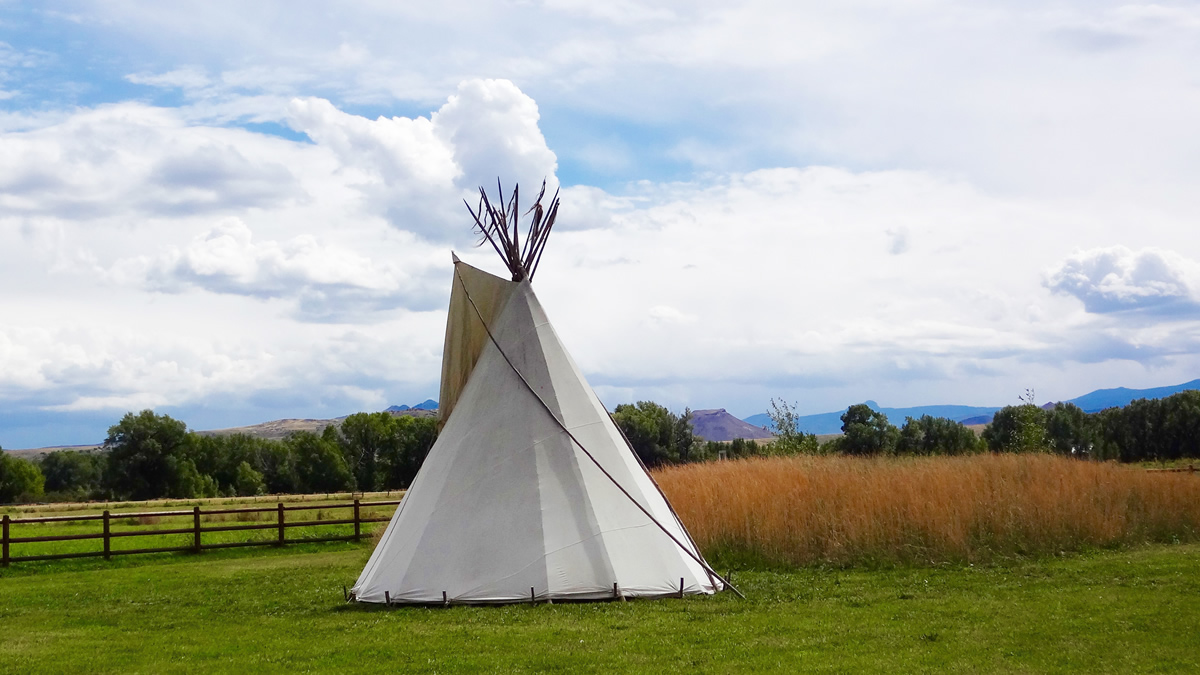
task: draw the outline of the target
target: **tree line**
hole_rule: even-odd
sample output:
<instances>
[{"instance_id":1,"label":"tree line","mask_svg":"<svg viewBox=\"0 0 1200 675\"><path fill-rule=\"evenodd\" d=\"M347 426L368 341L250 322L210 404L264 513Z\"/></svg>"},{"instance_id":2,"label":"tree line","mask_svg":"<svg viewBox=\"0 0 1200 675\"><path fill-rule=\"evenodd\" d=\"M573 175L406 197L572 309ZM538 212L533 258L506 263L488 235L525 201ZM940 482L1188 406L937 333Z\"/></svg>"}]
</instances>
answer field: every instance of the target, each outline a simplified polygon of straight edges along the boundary
<instances>
[{"instance_id":1,"label":"tree line","mask_svg":"<svg viewBox=\"0 0 1200 675\"><path fill-rule=\"evenodd\" d=\"M54 451L33 462L0 453L0 504L19 501L133 500L327 492L402 489L408 487L437 436L436 419L376 413L351 414L338 425L329 425L320 433L298 431L279 441L243 435L203 435L188 430L184 422L148 410L127 414L109 429L102 452Z\"/></svg>"},{"instance_id":2,"label":"tree line","mask_svg":"<svg viewBox=\"0 0 1200 675\"><path fill-rule=\"evenodd\" d=\"M130 500L401 489L410 484L437 437L436 419L359 412L317 433L298 431L279 441L242 435L212 436L189 431L183 422L148 410L127 414L109 429L103 452L54 451L33 462L0 452L0 502L106 499ZM950 455L983 452L1049 452L1085 459L1137 462L1200 458L1200 391L1192 390L1161 399L1145 399L1090 414L1067 402L1041 409L1028 397L1023 404L1001 408L979 436L958 421L933 417L907 418L899 429L882 413L862 404L850 406L842 416L842 435L825 441L799 430L795 406L772 400L769 413L777 435L768 442L739 439L731 442L707 442L694 434L690 409L678 414L650 400L616 406L612 417L643 464L649 467L743 457L812 454L883 455Z\"/></svg>"},{"instance_id":3,"label":"tree line","mask_svg":"<svg viewBox=\"0 0 1200 675\"><path fill-rule=\"evenodd\" d=\"M756 456L779 456L803 454L849 454L853 455L894 454L926 455L977 452L984 449L982 442L970 429L955 421L927 416L918 419L908 418L900 430L890 423L885 415L863 404L851 406L842 416L842 436L821 443L816 435L799 430L799 418L795 406L772 399L768 413L774 424L775 437L769 441L738 439L728 442L705 441L692 433L690 409L679 415L656 403L647 401L617 406L612 416L643 463L650 467L727 458L731 459Z\"/></svg>"},{"instance_id":4,"label":"tree line","mask_svg":"<svg viewBox=\"0 0 1200 675\"><path fill-rule=\"evenodd\" d=\"M774 424L776 437L768 442L740 440L729 442L705 442L692 434L689 409L680 416L651 401L618 406L613 416L646 466L655 466L738 457L807 454L884 455L954 455L984 452L1046 452L1086 459L1134 462L1200 458L1200 390L1190 390L1160 399L1139 399L1127 405L1088 414L1074 404L1061 402L1045 409L1034 404L1032 392L1026 392L1021 405L1002 407L979 435L958 421L924 415L918 418L908 417L900 428L891 423L885 414L864 404L851 405L841 417L841 435L821 442L816 436L799 430L799 417L794 406L772 400L768 415Z\"/></svg>"},{"instance_id":5,"label":"tree line","mask_svg":"<svg viewBox=\"0 0 1200 675\"><path fill-rule=\"evenodd\" d=\"M1007 407L998 411L982 435L989 448L998 451L1045 451L1082 458L1125 462L1168 461L1189 458L1200 458L1200 390L1189 390L1159 399L1138 399L1123 407L1111 407L1089 415L1071 403L1056 403L1052 408L1044 409L1031 403Z\"/></svg>"}]
</instances>

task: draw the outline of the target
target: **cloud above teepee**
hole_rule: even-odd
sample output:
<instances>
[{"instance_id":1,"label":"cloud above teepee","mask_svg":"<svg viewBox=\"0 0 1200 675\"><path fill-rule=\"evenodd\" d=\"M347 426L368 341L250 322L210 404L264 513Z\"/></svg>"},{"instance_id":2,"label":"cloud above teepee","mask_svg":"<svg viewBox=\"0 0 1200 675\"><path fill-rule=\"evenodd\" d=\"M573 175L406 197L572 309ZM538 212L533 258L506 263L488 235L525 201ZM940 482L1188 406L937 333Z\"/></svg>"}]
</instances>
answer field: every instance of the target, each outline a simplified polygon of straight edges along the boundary
<instances>
[{"instance_id":1,"label":"cloud above teepee","mask_svg":"<svg viewBox=\"0 0 1200 675\"><path fill-rule=\"evenodd\" d=\"M485 6L354 3L331 15L264 0L252 11L232 0L101 3L82 0L67 15L9 2L0 28L0 285L0 445L21 447L6 431L55 409L122 412L129 405L171 406L192 424L256 422L276 416L323 416L435 397L450 249L488 270L501 268L490 249L476 249L463 204L480 184L520 182L527 198L543 177L563 183L563 209L537 278L538 292L573 354L611 402L642 398L750 415L781 395L817 413L870 397L888 406L949 401L993 406L1032 385L1048 398L1067 398L1101 386L1152 386L1193 379L1200 366L1195 263L1200 99L1194 87L1200 18L1195 7L1065 1L1053 10L1012 3L750 3L538 2Z\"/></svg>"},{"instance_id":2,"label":"cloud above teepee","mask_svg":"<svg viewBox=\"0 0 1200 675\"><path fill-rule=\"evenodd\" d=\"M335 154L343 171L354 176L353 186L362 192L370 210L383 214L394 227L439 240L447 239L462 215L461 199L472 196L481 185L493 190L497 179L524 186L529 199L537 192L531 191L547 179L551 192L557 183L555 176L557 162L538 126L539 115L536 103L508 80L475 80L464 82L439 110L427 117L367 119L342 112L325 99L294 99L288 107L288 123L309 136L315 143Z\"/></svg>"}]
</instances>

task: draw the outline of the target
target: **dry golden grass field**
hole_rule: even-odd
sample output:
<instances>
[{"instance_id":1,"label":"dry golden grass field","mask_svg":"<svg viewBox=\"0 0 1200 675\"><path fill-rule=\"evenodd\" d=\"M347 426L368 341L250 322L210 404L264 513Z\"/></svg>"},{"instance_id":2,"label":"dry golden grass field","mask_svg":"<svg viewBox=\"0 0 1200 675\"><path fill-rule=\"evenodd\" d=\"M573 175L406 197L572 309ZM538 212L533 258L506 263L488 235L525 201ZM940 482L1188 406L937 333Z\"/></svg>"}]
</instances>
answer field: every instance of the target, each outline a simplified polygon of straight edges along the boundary
<instances>
[{"instance_id":1,"label":"dry golden grass field","mask_svg":"<svg viewBox=\"0 0 1200 675\"><path fill-rule=\"evenodd\" d=\"M702 550L711 555L777 565L837 564L841 565L969 563L1147 543L1193 541L1200 538L1200 476L1183 473L1152 473L1141 468L1042 455L987 454L964 457L902 458L862 458L819 456L750 459L672 467L657 472L655 477Z\"/></svg>"}]
</instances>

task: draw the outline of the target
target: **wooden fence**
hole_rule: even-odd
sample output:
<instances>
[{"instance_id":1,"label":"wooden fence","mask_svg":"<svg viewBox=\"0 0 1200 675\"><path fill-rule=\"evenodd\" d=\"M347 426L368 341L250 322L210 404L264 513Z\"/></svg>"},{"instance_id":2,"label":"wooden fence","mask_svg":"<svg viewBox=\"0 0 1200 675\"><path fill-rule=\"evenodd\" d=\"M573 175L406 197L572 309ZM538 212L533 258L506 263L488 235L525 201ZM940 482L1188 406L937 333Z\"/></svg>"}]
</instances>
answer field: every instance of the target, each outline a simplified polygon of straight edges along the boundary
<instances>
[{"instance_id":1,"label":"wooden fence","mask_svg":"<svg viewBox=\"0 0 1200 675\"><path fill-rule=\"evenodd\" d=\"M1185 472L1195 474L1197 470L1194 464L1190 464L1186 467L1156 468L1150 468L1146 471L1153 472L1167 472L1178 473Z\"/></svg>"},{"instance_id":2,"label":"wooden fence","mask_svg":"<svg viewBox=\"0 0 1200 675\"><path fill-rule=\"evenodd\" d=\"M272 507L220 509L202 509L199 505L190 510L111 514L107 509L100 514L35 517L13 517L4 514L0 521L0 565L7 566L13 562L33 561L102 556L107 560L116 555L125 555L184 551L198 553L204 550L236 547L357 540L362 537L362 523L386 522L391 518L362 516L362 508L399 505L400 500L364 501L355 498L352 503L286 506L281 502ZM53 535L32 537L11 537L11 526L18 524L75 522L76 521L101 521L102 531L98 533ZM20 544L100 539L103 549L95 551L15 556L11 554L12 544ZM186 546L112 550L111 543L114 538L165 535L191 535L191 543ZM111 521L138 518L166 518L191 516L190 526L184 528L113 531ZM202 535L207 533L274 529L277 534L275 539L203 544ZM213 526L202 523L202 516L234 514L266 513L275 512L278 516L270 522L261 523ZM287 539L286 532L290 528L353 524L353 535ZM319 510L352 509L352 518L325 520L297 520L288 523L284 514L290 511Z\"/></svg>"}]
</instances>

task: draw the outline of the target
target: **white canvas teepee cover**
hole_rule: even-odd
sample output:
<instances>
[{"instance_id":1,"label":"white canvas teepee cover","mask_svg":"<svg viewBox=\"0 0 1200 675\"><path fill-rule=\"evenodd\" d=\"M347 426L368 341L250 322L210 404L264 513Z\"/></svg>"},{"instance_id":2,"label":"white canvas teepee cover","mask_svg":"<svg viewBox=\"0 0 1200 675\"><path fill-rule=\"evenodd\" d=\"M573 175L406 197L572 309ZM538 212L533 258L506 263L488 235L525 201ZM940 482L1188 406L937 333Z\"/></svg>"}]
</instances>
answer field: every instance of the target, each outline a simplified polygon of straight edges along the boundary
<instances>
[{"instance_id":1,"label":"white canvas teepee cover","mask_svg":"<svg viewBox=\"0 0 1200 675\"><path fill-rule=\"evenodd\" d=\"M456 271L448 325L440 406L450 412L441 433L353 589L354 599L367 602L422 603L486 603L557 599L611 599L615 591L626 598L716 592L724 586L703 564L698 550L563 347L527 281L509 282L456 261Z\"/></svg>"}]
</instances>

